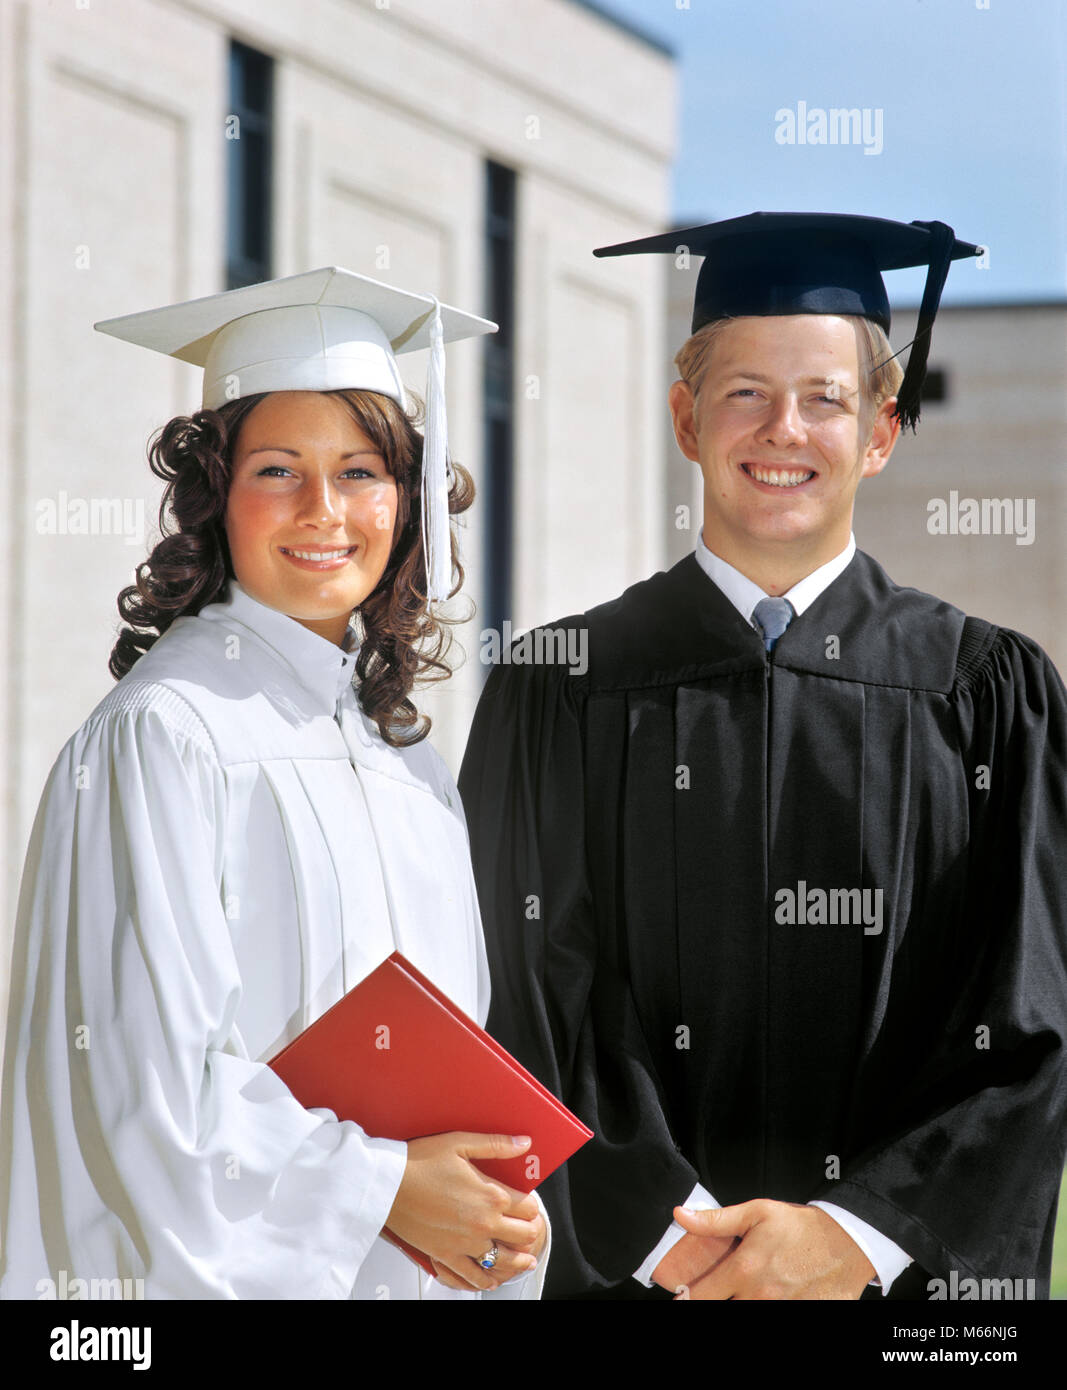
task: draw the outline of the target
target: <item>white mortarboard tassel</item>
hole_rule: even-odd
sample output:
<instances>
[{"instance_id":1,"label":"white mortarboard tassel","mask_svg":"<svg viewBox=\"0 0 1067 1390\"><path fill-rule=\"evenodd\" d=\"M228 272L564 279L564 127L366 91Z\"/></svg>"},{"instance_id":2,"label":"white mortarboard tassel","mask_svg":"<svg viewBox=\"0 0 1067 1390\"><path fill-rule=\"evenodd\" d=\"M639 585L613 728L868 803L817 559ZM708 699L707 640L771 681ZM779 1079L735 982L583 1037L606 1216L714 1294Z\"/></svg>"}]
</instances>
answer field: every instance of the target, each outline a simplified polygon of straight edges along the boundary
<instances>
[{"instance_id":1,"label":"white mortarboard tassel","mask_svg":"<svg viewBox=\"0 0 1067 1390\"><path fill-rule=\"evenodd\" d=\"M447 459L444 343L496 331L496 324L440 303L435 297L404 291L336 266L324 268L95 324L98 330L204 368L203 407L216 409L226 401L264 391L353 389L379 392L404 405L404 392L395 355L429 348L422 476L422 533L426 565L428 603L446 600L451 586L451 546L448 501L451 470Z\"/></svg>"},{"instance_id":2,"label":"white mortarboard tassel","mask_svg":"<svg viewBox=\"0 0 1067 1390\"><path fill-rule=\"evenodd\" d=\"M427 377L422 477L422 535L427 576L427 602L443 602L448 598L451 587L451 543L448 493L451 477L448 453L445 389L445 356L440 304L434 297L434 309L430 329L430 353Z\"/></svg>"}]
</instances>

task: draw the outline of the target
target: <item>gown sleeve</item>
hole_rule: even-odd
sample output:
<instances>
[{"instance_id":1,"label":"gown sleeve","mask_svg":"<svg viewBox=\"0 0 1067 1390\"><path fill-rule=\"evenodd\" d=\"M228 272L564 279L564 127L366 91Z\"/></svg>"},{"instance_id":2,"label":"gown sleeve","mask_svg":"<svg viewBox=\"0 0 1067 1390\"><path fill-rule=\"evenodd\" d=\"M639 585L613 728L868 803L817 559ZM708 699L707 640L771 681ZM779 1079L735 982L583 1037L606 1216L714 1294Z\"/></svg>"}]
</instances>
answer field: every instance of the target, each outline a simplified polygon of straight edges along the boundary
<instances>
[{"instance_id":1,"label":"gown sleeve","mask_svg":"<svg viewBox=\"0 0 1067 1390\"><path fill-rule=\"evenodd\" d=\"M554 1220L553 1255L545 1290L556 1298L626 1280L638 1269L670 1223L672 1207L691 1193L698 1175L677 1149L668 1124L663 1094L646 1044L616 944L615 923L599 921L586 867L587 815L612 815L611 807L585 791L586 765L579 680L561 666L495 666L476 711L459 783L467 815L493 989L488 1030L593 1130L595 1137L544 1183L542 1190Z\"/></svg>"},{"instance_id":2,"label":"gown sleeve","mask_svg":"<svg viewBox=\"0 0 1067 1390\"><path fill-rule=\"evenodd\" d=\"M915 1081L901 1097L881 1096L888 1124L885 1138L851 1163L840 1179L816 1195L839 1203L896 1240L927 1271L938 1278L1037 1279L1045 1298L1067 1130L1067 697L1055 669L1042 650L1025 637L1001 630L976 675L957 692L955 716L968 786L970 828L955 921L923 921L921 930L939 938L940 1040L918 1066ZM906 991L886 1014L884 1048L904 1048L915 1029ZM938 835L938 807L930 806L928 834Z\"/></svg>"},{"instance_id":3,"label":"gown sleeve","mask_svg":"<svg viewBox=\"0 0 1067 1390\"><path fill-rule=\"evenodd\" d=\"M146 1296L158 1298L345 1298L389 1211L405 1167L406 1145L368 1137L353 1123L301 1107L269 1067L248 1057L233 1024L242 989L220 891L225 786L208 734L190 707L166 688L145 686L146 698L94 714L63 749L48 781L31 835L20 897L5 1064L0 1211L5 1216L3 1290L7 1297L36 1297L37 1281L47 1277L144 1278Z\"/></svg>"}]
</instances>

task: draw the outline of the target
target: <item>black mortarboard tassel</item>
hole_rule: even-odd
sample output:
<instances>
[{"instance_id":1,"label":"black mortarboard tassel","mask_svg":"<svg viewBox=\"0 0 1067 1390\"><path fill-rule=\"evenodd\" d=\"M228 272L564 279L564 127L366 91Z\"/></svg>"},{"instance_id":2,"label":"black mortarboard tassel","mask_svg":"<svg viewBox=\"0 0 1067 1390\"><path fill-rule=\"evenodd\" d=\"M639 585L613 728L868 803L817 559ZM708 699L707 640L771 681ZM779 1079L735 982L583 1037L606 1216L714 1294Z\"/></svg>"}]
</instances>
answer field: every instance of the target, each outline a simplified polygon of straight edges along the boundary
<instances>
[{"instance_id":1,"label":"black mortarboard tassel","mask_svg":"<svg viewBox=\"0 0 1067 1390\"><path fill-rule=\"evenodd\" d=\"M910 427L914 433L919 417L923 384L925 380L932 329L951 262L955 240L953 229L943 222L912 223L927 228L933 238L930 250L929 268L919 311L915 336L911 345L907 366L898 392L895 412L905 429Z\"/></svg>"}]
</instances>

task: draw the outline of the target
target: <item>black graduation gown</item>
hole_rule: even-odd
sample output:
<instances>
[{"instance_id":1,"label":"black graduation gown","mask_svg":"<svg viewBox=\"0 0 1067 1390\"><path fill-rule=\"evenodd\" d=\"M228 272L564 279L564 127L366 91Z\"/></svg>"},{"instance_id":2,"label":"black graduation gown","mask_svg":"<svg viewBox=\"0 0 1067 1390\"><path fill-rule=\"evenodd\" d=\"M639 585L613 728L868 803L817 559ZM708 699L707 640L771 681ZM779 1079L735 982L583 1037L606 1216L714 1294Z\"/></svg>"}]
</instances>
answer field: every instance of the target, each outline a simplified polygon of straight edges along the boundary
<instances>
[{"instance_id":1,"label":"black graduation gown","mask_svg":"<svg viewBox=\"0 0 1067 1390\"><path fill-rule=\"evenodd\" d=\"M460 778L492 972L490 1030L597 1133L544 1189L555 1241L546 1296L572 1297L615 1286L622 1297L645 1296L633 1274L698 1179L725 1205L755 1198L834 1201L897 1242L915 1260L892 1294L928 1298L927 1278L1034 1278L1046 1298L1058 1185L1064 1161L1067 968L1067 709L1062 681L1038 645L893 581L861 552L767 654L759 637L690 557L606 604L553 626L588 630L589 670L575 675L564 665L501 664L492 671L477 712ZM868 890L867 898L838 899L837 922L778 920L814 890ZM881 931L853 921L862 902L873 918L881 891Z\"/></svg>"}]
</instances>

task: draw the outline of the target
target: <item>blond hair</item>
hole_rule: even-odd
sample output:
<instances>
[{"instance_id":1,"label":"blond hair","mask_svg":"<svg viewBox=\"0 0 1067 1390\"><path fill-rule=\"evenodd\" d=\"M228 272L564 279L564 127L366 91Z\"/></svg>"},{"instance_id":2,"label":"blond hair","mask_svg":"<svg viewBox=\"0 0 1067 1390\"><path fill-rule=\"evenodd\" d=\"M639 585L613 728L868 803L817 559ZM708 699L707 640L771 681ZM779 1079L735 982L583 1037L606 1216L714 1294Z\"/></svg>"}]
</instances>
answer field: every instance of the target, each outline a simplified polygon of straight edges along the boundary
<instances>
[{"instance_id":1,"label":"blond hair","mask_svg":"<svg viewBox=\"0 0 1067 1390\"><path fill-rule=\"evenodd\" d=\"M878 324L860 316L840 315L844 320L853 326L857 339L859 366L861 433L868 437L876 414L884 402L897 394L904 374L884 331ZM686 340L674 358L680 378L689 385L696 403L709 366L714 345L732 319L724 318L711 321Z\"/></svg>"}]
</instances>

